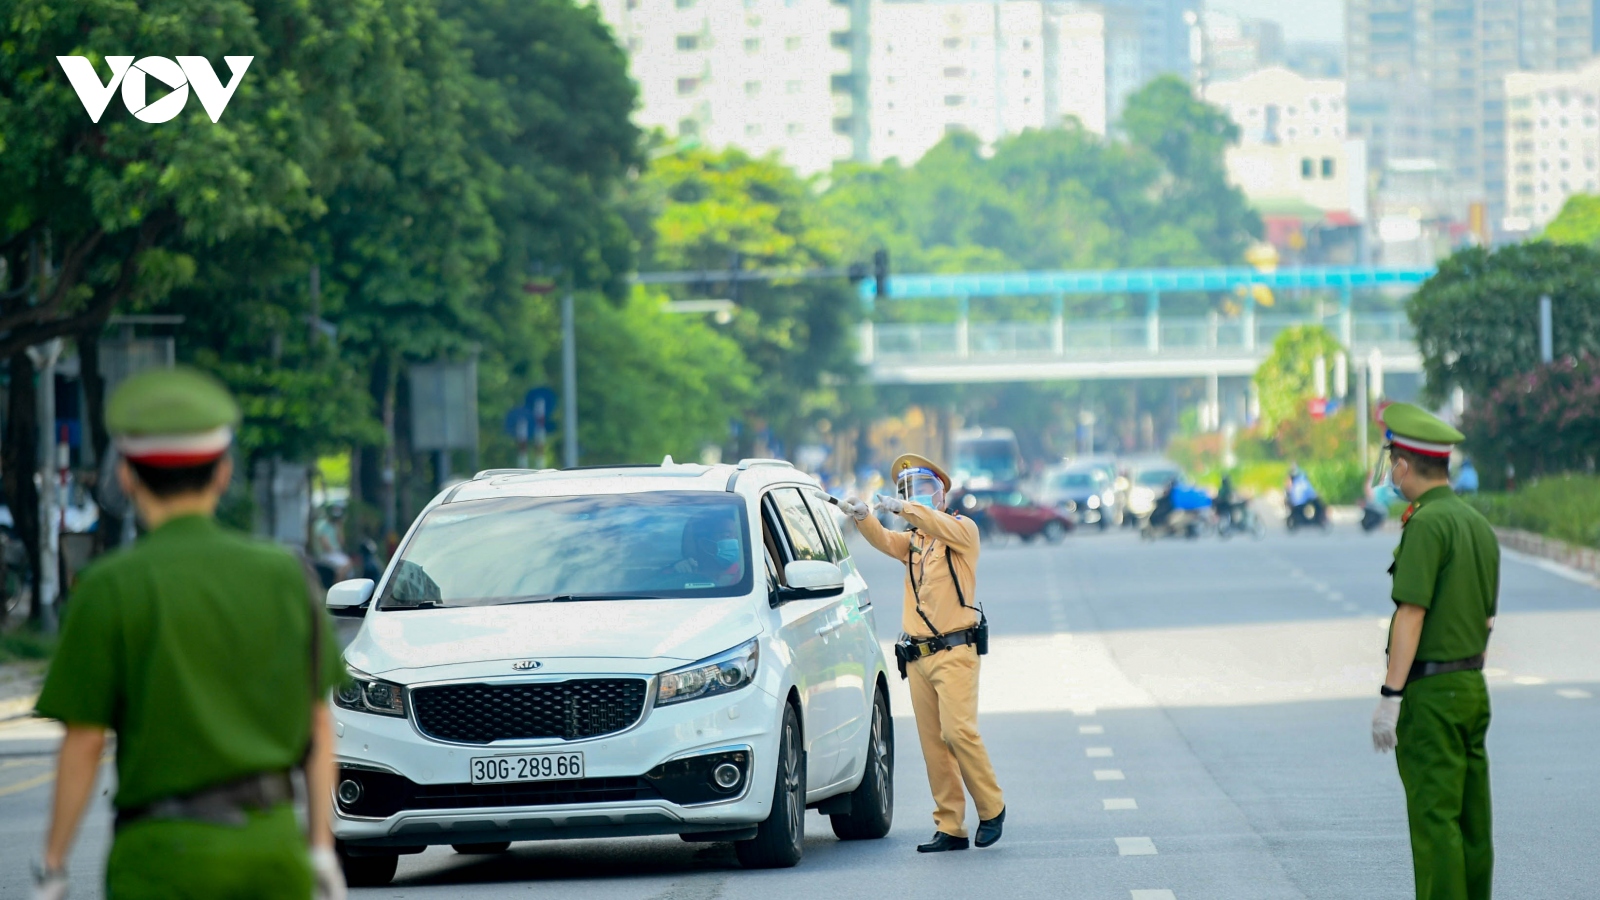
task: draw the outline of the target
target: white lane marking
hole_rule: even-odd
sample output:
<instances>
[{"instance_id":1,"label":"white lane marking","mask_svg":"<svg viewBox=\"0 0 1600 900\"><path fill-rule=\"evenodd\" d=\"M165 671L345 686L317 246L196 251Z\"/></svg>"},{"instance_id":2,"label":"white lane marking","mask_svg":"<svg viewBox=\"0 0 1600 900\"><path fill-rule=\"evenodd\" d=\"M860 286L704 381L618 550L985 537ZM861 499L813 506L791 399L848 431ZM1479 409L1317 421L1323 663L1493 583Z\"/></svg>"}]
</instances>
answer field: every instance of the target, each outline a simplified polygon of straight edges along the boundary
<instances>
[{"instance_id":1,"label":"white lane marking","mask_svg":"<svg viewBox=\"0 0 1600 900\"><path fill-rule=\"evenodd\" d=\"M1329 591L1329 585L1324 582L1313 580L1309 582L1316 591L1325 593Z\"/></svg>"},{"instance_id":2,"label":"white lane marking","mask_svg":"<svg viewBox=\"0 0 1600 900\"><path fill-rule=\"evenodd\" d=\"M1343 610L1347 612L1355 612L1359 611L1359 607L1356 604L1347 602L1342 605Z\"/></svg>"},{"instance_id":3,"label":"white lane marking","mask_svg":"<svg viewBox=\"0 0 1600 900\"><path fill-rule=\"evenodd\" d=\"M1557 695L1567 699L1573 699L1575 700L1592 698L1593 694L1586 690L1571 688L1559 689L1556 691Z\"/></svg>"},{"instance_id":4,"label":"white lane marking","mask_svg":"<svg viewBox=\"0 0 1600 900\"><path fill-rule=\"evenodd\" d=\"M1527 686L1533 686L1542 685L1547 683L1547 679L1536 676L1515 676L1512 680L1515 684Z\"/></svg>"},{"instance_id":5,"label":"white lane marking","mask_svg":"<svg viewBox=\"0 0 1600 900\"><path fill-rule=\"evenodd\" d=\"M1153 842L1149 837L1120 837L1114 839L1118 848L1119 855L1123 856L1142 855L1155 855L1157 851Z\"/></svg>"},{"instance_id":6,"label":"white lane marking","mask_svg":"<svg viewBox=\"0 0 1600 900\"><path fill-rule=\"evenodd\" d=\"M1078 728L1079 735L1099 735L1104 733L1104 727L1100 725L1083 725Z\"/></svg>"},{"instance_id":7,"label":"white lane marking","mask_svg":"<svg viewBox=\"0 0 1600 900\"><path fill-rule=\"evenodd\" d=\"M1495 667L1486 667L1483 671L1484 677L1506 677L1509 673L1507 669Z\"/></svg>"},{"instance_id":8,"label":"white lane marking","mask_svg":"<svg viewBox=\"0 0 1600 900\"><path fill-rule=\"evenodd\" d=\"M1335 591L1330 591L1326 594L1330 601L1340 601L1344 600L1344 596L1341 592Z\"/></svg>"},{"instance_id":9,"label":"white lane marking","mask_svg":"<svg viewBox=\"0 0 1600 900\"><path fill-rule=\"evenodd\" d=\"M1561 578L1591 587L1600 587L1600 581L1589 574L1554 561L1531 556L1508 548L1502 548L1502 556L1544 570Z\"/></svg>"},{"instance_id":10,"label":"white lane marking","mask_svg":"<svg viewBox=\"0 0 1600 900\"><path fill-rule=\"evenodd\" d=\"M1101 770L1094 770L1094 778L1098 781L1118 781L1126 779L1123 772L1117 769L1105 769Z\"/></svg>"},{"instance_id":11,"label":"white lane marking","mask_svg":"<svg viewBox=\"0 0 1600 900\"><path fill-rule=\"evenodd\" d=\"M1076 707L1072 709L1073 716L1084 717L1095 716L1098 710L1094 707Z\"/></svg>"},{"instance_id":12,"label":"white lane marking","mask_svg":"<svg viewBox=\"0 0 1600 900\"><path fill-rule=\"evenodd\" d=\"M1089 747L1084 749L1086 757L1093 758L1108 758L1114 756L1112 748L1108 747Z\"/></svg>"},{"instance_id":13,"label":"white lane marking","mask_svg":"<svg viewBox=\"0 0 1600 900\"><path fill-rule=\"evenodd\" d=\"M1166 889L1134 889L1130 891L1130 900L1176 900L1176 896L1173 891Z\"/></svg>"},{"instance_id":14,"label":"white lane marking","mask_svg":"<svg viewBox=\"0 0 1600 900\"><path fill-rule=\"evenodd\" d=\"M1379 630L1388 631L1390 626L1390 620L1386 618L1380 618L1376 620L1376 624Z\"/></svg>"},{"instance_id":15,"label":"white lane marking","mask_svg":"<svg viewBox=\"0 0 1600 900\"><path fill-rule=\"evenodd\" d=\"M1103 810L1107 811L1128 810L1134 810L1138 809L1135 799L1131 798L1107 798L1102 800L1103 806Z\"/></svg>"}]
</instances>

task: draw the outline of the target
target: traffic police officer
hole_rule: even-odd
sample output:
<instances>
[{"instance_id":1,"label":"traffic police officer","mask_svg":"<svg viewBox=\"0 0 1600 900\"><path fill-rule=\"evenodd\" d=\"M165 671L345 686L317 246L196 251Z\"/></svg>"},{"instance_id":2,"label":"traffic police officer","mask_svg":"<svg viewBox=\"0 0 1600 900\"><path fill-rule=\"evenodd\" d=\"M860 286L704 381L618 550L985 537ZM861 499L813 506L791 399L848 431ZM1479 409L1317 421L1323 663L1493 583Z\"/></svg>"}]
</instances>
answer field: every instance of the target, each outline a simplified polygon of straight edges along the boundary
<instances>
[{"instance_id":1,"label":"traffic police officer","mask_svg":"<svg viewBox=\"0 0 1600 900\"><path fill-rule=\"evenodd\" d=\"M1448 482L1448 462L1452 447L1464 438L1459 431L1413 404L1392 403L1380 413L1387 430L1387 465L1378 466L1412 504L1402 519L1402 536L1394 556L1392 598L1398 607L1390 627L1388 673L1372 723L1374 747L1382 753L1394 748L1406 795L1417 900L1489 900L1493 865L1490 788L1485 739L1490 720L1490 705L1483 674L1484 654L1497 610L1500 548L1485 518L1455 495Z\"/></svg>"},{"instance_id":2,"label":"traffic police officer","mask_svg":"<svg viewBox=\"0 0 1600 900\"><path fill-rule=\"evenodd\" d=\"M180 368L144 372L127 379L107 402L106 425L122 458L117 475L148 531L133 547L103 558L84 572L73 592L58 647L36 706L36 714L64 722L49 832L42 862L35 867L36 898L66 896L65 861L93 788L108 730L116 732L116 831L105 874L108 898L343 898L345 890L329 826L333 770L331 722L323 697L344 674L326 615L313 602L304 565L284 549L225 530L212 517L232 474L227 452L240 411L224 387L197 371ZM291 769L304 765L309 792L310 854L292 807Z\"/></svg>"},{"instance_id":3,"label":"traffic police officer","mask_svg":"<svg viewBox=\"0 0 1600 900\"><path fill-rule=\"evenodd\" d=\"M1005 817L1005 803L977 726L980 612L973 604L979 533L974 521L942 511L951 480L939 466L918 454L904 454L890 467L899 496L878 499L878 508L900 515L912 526L909 533L889 532L870 514L866 504L854 496L841 504L871 545L908 566L902 618L903 634L896 651L908 679L920 742L935 803L935 834L930 842L917 846L920 853L967 849L965 786L972 795L980 820L975 840L978 847L988 847L1000 839Z\"/></svg>"}]
</instances>

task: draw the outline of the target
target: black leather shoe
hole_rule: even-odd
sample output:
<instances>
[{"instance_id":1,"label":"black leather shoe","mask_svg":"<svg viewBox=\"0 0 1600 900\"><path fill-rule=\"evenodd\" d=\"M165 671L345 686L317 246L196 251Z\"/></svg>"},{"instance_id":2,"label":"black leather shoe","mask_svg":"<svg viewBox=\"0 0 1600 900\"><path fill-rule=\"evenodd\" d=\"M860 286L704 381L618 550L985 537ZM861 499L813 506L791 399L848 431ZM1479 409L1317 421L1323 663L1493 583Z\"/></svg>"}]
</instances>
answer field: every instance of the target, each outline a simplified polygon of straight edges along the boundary
<instances>
[{"instance_id":1,"label":"black leather shoe","mask_svg":"<svg viewBox=\"0 0 1600 900\"><path fill-rule=\"evenodd\" d=\"M1002 834L1006 811L1004 807L996 817L986 820L980 820L975 839L976 847L985 848L991 846L999 840Z\"/></svg>"},{"instance_id":2,"label":"black leather shoe","mask_svg":"<svg viewBox=\"0 0 1600 900\"><path fill-rule=\"evenodd\" d=\"M968 839L964 837L957 837L941 832L936 832L932 840L926 843L918 845L917 849L918 853L929 853L962 850L968 849L969 845Z\"/></svg>"}]
</instances>

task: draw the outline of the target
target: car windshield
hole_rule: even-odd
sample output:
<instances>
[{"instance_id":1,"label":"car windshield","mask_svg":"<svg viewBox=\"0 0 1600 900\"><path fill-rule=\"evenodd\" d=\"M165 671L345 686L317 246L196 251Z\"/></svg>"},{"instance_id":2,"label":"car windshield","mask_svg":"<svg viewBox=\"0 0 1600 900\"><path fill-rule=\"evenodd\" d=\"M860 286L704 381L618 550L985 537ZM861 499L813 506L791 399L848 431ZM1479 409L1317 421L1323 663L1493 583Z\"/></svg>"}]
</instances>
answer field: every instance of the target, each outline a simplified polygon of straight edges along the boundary
<instances>
[{"instance_id":1,"label":"car windshield","mask_svg":"<svg viewBox=\"0 0 1600 900\"><path fill-rule=\"evenodd\" d=\"M1177 478L1179 473L1173 470L1163 469L1153 469L1139 472L1136 477L1137 484L1148 487L1162 488Z\"/></svg>"},{"instance_id":2,"label":"car windshield","mask_svg":"<svg viewBox=\"0 0 1600 900\"><path fill-rule=\"evenodd\" d=\"M1089 472L1068 472L1056 475L1052 482L1052 487L1059 490L1075 490L1092 489L1095 485L1094 474Z\"/></svg>"},{"instance_id":3,"label":"car windshield","mask_svg":"<svg viewBox=\"0 0 1600 900\"><path fill-rule=\"evenodd\" d=\"M744 500L726 493L681 491L556 497L522 497L466 501L437 506L424 517L399 560L379 603L381 609L411 609L524 603L736 596L751 591L752 581Z\"/></svg>"}]
</instances>

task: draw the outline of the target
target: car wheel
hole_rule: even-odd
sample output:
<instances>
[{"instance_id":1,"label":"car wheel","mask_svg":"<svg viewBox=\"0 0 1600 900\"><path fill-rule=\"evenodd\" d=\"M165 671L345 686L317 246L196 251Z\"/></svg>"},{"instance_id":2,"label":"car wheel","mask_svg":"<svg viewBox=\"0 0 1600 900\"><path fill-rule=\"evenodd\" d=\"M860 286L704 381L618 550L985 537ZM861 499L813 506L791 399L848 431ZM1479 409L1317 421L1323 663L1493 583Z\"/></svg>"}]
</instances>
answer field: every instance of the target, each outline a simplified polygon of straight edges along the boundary
<instances>
[{"instance_id":1,"label":"car wheel","mask_svg":"<svg viewBox=\"0 0 1600 900\"><path fill-rule=\"evenodd\" d=\"M1099 518L1098 525L1098 529L1103 532L1109 528L1109 516L1104 512L1102 512Z\"/></svg>"},{"instance_id":2,"label":"car wheel","mask_svg":"<svg viewBox=\"0 0 1600 900\"><path fill-rule=\"evenodd\" d=\"M376 887L388 885L395 875L398 864L398 854L363 855L351 856L340 848L338 855L347 885L351 887Z\"/></svg>"},{"instance_id":3,"label":"car wheel","mask_svg":"<svg viewBox=\"0 0 1600 900\"><path fill-rule=\"evenodd\" d=\"M735 849L741 864L747 868L790 868L800 861L803 849L806 777L799 722L794 707L785 704L780 736L779 749L771 810L767 819L759 825L756 838L735 843Z\"/></svg>"},{"instance_id":4,"label":"car wheel","mask_svg":"<svg viewBox=\"0 0 1600 900\"><path fill-rule=\"evenodd\" d=\"M841 840L881 839L890 832L893 816L893 726L886 697L881 690L875 693L865 772L861 784L850 796L850 814L829 816L833 831Z\"/></svg>"},{"instance_id":5,"label":"car wheel","mask_svg":"<svg viewBox=\"0 0 1600 900\"><path fill-rule=\"evenodd\" d=\"M452 844L453 848L457 853L467 855L488 855L497 854L507 851L510 846L510 842L489 842L483 843Z\"/></svg>"},{"instance_id":6,"label":"car wheel","mask_svg":"<svg viewBox=\"0 0 1600 900\"><path fill-rule=\"evenodd\" d=\"M1020 534L1019 537L1023 543L1032 543L1038 535L1034 532L1029 534Z\"/></svg>"},{"instance_id":7,"label":"car wheel","mask_svg":"<svg viewBox=\"0 0 1600 900\"><path fill-rule=\"evenodd\" d=\"M1066 531L1063 525L1058 521L1050 521L1045 524L1042 533L1044 537L1049 543L1054 544L1059 542L1064 538Z\"/></svg>"}]
</instances>

